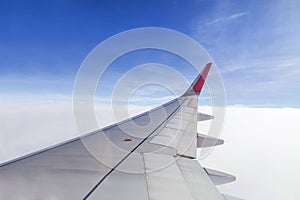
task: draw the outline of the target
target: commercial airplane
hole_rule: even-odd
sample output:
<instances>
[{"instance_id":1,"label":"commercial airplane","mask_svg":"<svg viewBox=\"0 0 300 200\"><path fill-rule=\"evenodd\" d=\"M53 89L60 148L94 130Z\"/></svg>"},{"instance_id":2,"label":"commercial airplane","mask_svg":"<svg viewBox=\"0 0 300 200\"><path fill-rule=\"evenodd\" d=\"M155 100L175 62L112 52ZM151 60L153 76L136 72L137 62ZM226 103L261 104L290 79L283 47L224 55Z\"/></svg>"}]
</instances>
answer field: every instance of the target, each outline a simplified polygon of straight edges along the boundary
<instances>
[{"instance_id":1,"label":"commercial airplane","mask_svg":"<svg viewBox=\"0 0 300 200\"><path fill-rule=\"evenodd\" d=\"M197 133L197 122L214 118L204 114L198 114L198 96L201 91L212 64L208 63L188 89L183 95L161 106L131 118L91 133L42 150L20 158L4 163L0 165L0 199L7 200L71 200L82 199L109 200L113 199L138 200L210 200L238 199L222 194L215 186L236 180L234 176L214 170L202 167L197 159L197 148L201 148L223 144L223 140L203 135Z\"/></svg>"}]
</instances>

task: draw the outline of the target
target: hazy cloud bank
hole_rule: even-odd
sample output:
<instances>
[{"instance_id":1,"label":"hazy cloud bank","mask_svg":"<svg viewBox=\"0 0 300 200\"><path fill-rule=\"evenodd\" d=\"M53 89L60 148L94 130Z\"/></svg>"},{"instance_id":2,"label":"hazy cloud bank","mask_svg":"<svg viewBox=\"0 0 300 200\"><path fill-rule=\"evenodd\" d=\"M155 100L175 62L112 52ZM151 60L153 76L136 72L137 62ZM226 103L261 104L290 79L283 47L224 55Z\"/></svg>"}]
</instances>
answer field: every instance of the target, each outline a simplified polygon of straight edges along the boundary
<instances>
[{"instance_id":1,"label":"hazy cloud bank","mask_svg":"<svg viewBox=\"0 0 300 200\"><path fill-rule=\"evenodd\" d=\"M224 145L216 147L208 157L201 161L202 165L215 169L233 174L237 176L237 181L220 187L221 191L225 193L235 195L247 199L300 199L300 194L298 190L300 179L300 159L299 154L300 150L299 141L300 125L298 122L300 115L300 109L292 108L259 108L237 107L229 107L227 110L225 125L223 129L222 138L226 141ZM33 104L2 104L0 107L1 111L0 116L1 125L0 140L1 151L0 152L0 162L52 145L77 136L75 129L72 109L72 105L67 103L37 103ZM101 124L106 125L113 123L113 116L110 108L105 105L96 105L97 120L101 120ZM134 115L150 108L143 106L130 106L129 111L129 115ZM208 131L210 121L199 124L198 130L201 134ZM209 107L201 107L198 111L203 112L210 113Z\"/></svg>"}]
</instances>

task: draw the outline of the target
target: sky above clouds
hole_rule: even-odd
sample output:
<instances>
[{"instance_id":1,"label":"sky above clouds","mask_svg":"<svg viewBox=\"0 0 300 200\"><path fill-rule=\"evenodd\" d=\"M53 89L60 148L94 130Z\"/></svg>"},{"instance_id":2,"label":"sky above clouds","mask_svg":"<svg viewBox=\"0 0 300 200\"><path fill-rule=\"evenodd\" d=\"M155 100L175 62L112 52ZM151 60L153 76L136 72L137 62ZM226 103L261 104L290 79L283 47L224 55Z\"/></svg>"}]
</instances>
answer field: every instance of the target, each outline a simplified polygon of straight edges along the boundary
<instances>
[{"instance_id":1,"label":"sky above clouds","mask_svg":"<svg viewBox=\"0 0 300 200\"><path fill-rule=\"evenodd\" d=\"M227 104L232 105L238 104L263 107L299 107L300 98L298 93L300 86L298 79L300 72L300 61L299 57L300 49L300 28L298 24L300 17L298 10L300 2L295 0L287 1L280 0L272 1L209 1L202 0L186 1L94 1L1 1L0 12L0 23L1 27L0 36L0 88L2 101L20 101L21 96L29 101L62 101L71 99L73 83L81 63L90 51L102 41L115 34L129 29L148 26L170 28L188 35L200 43L208 52L220 70L222 74L227 96ZM188 72L186 78L191 82L196 75ZM157 56L157 60L163 63L167 59ZM140 64L148 60L140 57ZM125 66L129 68L134 66Z\"/></svg>"},{"instance_id":2,"label":"sky above clouds","mask_svg":"<svg viewBox=\"0 0 300 200\"><path fill-rule=\"evenodd\" d=\"M237 182L221 187L222 191L249 199L266 199L266 195L273 195L273 200L288 197L297 199L299 195L296 186L300 184L299 171L300 161L296 158L299 151L297 140L299 130L298 119L300 103L300 25L300 1L296 0L251 1L241 0L192 0L188 1L164 0L143 1L103 0L53 0L29 1L17 0L1 0L0 5L0 99L1 107L0 162L65 140L77 136L74 125L72 109L72 91L77 71L85 58L96 45L108 38L123 31L141 27L160 27L172 29L184 33L199 42L207 51L220 71L224 84L228 108L226 121L222 137L226 140L226 144L215 149L208 159L203 161L205 165L234 174L238 177ZM171 67L184 77L186 81L181 82L179 78L166 73L165 69L158 69L156 64L138 71L130 77L131 83L153 77L156 82L171 81L172 91L157 84L144 86L133 92L133 96L129 100L129 114L133 115L172 99L174 91L178 93L185 91L188 82L192 82L197 73L188 62L179 57L167 52L147 49L133 52L121 57L113 63L103 76L96 92L96 104L97 117L107 124L113 123L111 110L107 105L115 84L130 69L148 63L157 63ZM209 92L205 87L200 97L200 105L210 105ZM253 175L259 173L265 176L259 184ZM273 172L279 174L282 182L274 181ZM248 165L251 161L262 164L249 169ZM130 88L131 84L124 84L124 91ZM285 190L281 190L282 184L287 182ZM224 157L232 162L223 162ZM258 191L253 185L259 185ZM253 144L257 147L252 152Z\"/></svg>"}]
</instances>

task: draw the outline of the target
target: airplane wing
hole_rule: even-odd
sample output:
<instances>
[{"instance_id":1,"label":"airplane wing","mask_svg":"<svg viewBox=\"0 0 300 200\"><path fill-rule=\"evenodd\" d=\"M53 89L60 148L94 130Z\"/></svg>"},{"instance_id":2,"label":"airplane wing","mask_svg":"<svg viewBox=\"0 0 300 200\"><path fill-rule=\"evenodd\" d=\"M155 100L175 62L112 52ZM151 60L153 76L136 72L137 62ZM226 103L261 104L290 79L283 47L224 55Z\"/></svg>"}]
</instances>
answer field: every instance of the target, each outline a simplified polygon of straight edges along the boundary
<instances>
[{"instance_id":1,"label":"airplane wing","mask_svg":"<svg viewBox=\"0 0 300 200\"><path fill-rule=\"evenodd\" d=\"M71 140L0 165L0 199L13 200L23 199L37 200L44 199L48 200L67 199L124 199L137 200L146 199L151 200L170 199L174 200L179 199L192 200L227 199L217 189L207 170L201 166L197 160L197 147L199 147L199 138L203 140L204 135L197 135L198 97L204 84L207 75L212 64L209 62L184 95L161 106L132 118L118 123L80 138L76 138ZM104 135L112 144L108 145L106 140L102 140ZM82 141L89 143L88 149ZM219 173L214 173L215 177L220 178ZM89 147L95 155L90 154ZM133 122L138 126L132 126ZM147 128L139 129L143 126ZM211 174L216 171L210 171Z\"/></svg>"}]
</instances>

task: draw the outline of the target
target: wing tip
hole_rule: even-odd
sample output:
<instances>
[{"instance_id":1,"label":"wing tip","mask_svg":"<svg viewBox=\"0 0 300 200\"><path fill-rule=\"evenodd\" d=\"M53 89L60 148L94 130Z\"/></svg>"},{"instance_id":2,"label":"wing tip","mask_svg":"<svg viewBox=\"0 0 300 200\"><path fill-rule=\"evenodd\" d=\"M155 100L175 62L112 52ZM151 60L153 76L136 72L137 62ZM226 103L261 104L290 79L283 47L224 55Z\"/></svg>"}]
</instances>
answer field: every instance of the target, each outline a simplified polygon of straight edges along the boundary
<instances>
[{"instance_id":1,"label":"wing tip","mask_svg":"<svg viewBox=\"0 0 300 200\"><path fill-rule=\"evenodd\" d=\"M209 62L211 63L207 63L202 71L197 77L186 92L182 95L185 96L193 94L199 94L201 91L205 82L205 81L213 63Z\"/></svg>"},{"instance_id":2,"label":"wing tip","mask_svg":"<svg viewBox=\"0 0 300 200\"><path fill-rule=\"evenodd\" d=\"M200 75L197 79L195 83L192 88L192 91L197 93L201 92L202 89L208 74L212 65L212 63L207 63L205 67Z\"/></svg>"}]
</instances>

